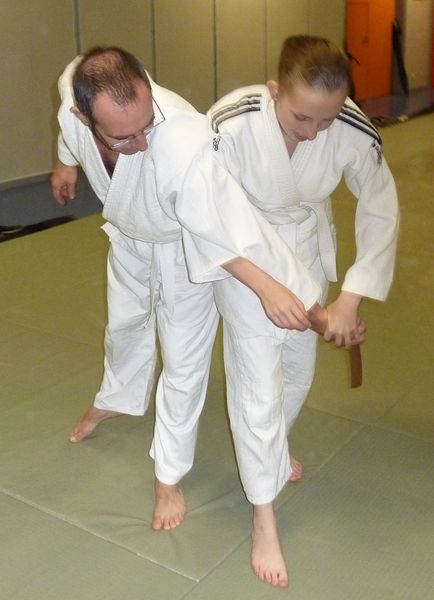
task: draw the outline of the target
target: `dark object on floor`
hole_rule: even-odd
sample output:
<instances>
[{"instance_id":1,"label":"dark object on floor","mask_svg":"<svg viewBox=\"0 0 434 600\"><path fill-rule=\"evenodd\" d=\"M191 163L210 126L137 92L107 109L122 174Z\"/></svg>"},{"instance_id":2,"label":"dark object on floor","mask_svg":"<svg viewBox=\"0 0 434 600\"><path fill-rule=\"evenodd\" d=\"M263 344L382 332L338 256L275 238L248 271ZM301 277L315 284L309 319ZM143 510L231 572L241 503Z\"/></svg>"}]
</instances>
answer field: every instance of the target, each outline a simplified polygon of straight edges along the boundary
<instances>
[{"instance_id":1,"label":"dark object on floor","mask_svg":"<svg viewBox=\"0 0 434 600\"><path fill-rule=\"evenodd\" d=\"M37 232L59 225L75 220L75 217L71 216L64 216L47 220L37 223L24 226L17 225L1 226L0 224L0 242L1 242L20 237Z\"/></svg>"},{"instance_id":2,"label":"dark object on floor","mask_svg":"<svg viewBox=\"0 0 434 600\"><path fill-rule=\"evenodd\" d=\"M402 123L406 121L410 118L421 116L434 112L434 104L432 104L415 112L411 114L403 114L398 116L382 117L373 117L370 119L373 124L378 127L383 127L394 124L398 123Z\"/></svg>"},{"instance_id":3,"label":"dark object on floor","mask_svg":"<svg viewBox=\"0 0 434 600\"><path fill-rule=\"evenodd\" d=\"M408 79L404 63L403 56L401 38L401 28L397 20L394 20L392 27L392 34L393 56L396 61L399 77L400 83L404 94L407 96L409 95L409 86Z\"/></svg>"},{"instance_id":4,"label":"dark object on floor","mask_svg":"<svg viewBox=\"0 0 434 600\"><path fill-rule=\"evenodd\" d=\"M427 114L434 112L434 87L430 87L419 88L411 90L408 96L399 94L369 99L361 102L361 108L375 126L382 127L393 124L405 122L412 118Z\"/></svg>"}]
</instances>

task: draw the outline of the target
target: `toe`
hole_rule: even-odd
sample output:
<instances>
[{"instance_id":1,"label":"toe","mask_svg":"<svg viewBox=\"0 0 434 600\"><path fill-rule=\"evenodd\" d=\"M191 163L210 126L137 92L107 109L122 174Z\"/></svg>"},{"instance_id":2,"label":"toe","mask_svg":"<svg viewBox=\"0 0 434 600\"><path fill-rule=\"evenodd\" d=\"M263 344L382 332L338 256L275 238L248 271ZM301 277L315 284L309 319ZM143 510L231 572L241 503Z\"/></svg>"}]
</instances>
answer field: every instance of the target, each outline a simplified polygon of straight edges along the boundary
<instances>
[{"instance_id":1,"label":"toe","mask_svg":"<svg viewBox=\"0 0 434 600\"><path fill-rule=\"evenodd\" d=\"M75 428L70 434L68 440L73 443L77 443L79 440L78 432Z\"/></svg>"},{"instance_id":2,"label":"toe","mask_svg":"<svg viewBox=\"0 0 434 600\"><path fill-rule=\"evenodd\" d=\"M158 516L154 516L152 520L151 526L152 528L153 529L157 531L161 530L163 527L163 523L160 517Z\"/></svg>"}]
</instances>

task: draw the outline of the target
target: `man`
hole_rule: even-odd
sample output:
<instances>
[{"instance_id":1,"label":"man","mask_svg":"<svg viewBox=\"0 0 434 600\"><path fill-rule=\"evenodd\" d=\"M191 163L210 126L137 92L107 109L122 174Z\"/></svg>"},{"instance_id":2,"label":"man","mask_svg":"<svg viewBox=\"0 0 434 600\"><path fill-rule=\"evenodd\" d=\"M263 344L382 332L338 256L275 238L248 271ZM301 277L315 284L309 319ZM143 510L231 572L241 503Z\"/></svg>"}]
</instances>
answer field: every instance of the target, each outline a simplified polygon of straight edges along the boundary
<instances>
[{"instance_id":1,"label":"man","mask_svg":"<svg viewBox=\"0 0 434 600\"><path fill-rule=\"evenodd\" d=\"M108 322L105 338L104 378L94 404L77 423L70 436L72 443L88 437L101 421L122 414L142 415L148 406L155 365L157 328L162 350L163 369L158 382L156 400L156 421L151 453L155 463L155 506L152 522L153 529L170 529L179 525L185 516L186 508L179 482L193 463L198 420L204 401L217 317L210 281L225 278L232 274L255 292L268 316L278 326L304 330L311 325L306 309L314 308L313 318L320 313L316 303L320 295L320 286L269 225L246 200L235 181L212 158L212 132L204 116L198 114L185 100L151 81L136 58L120 48L94 48L68 65L58 83L62 104L58 116L61 129L58 148L59 159L52 176L53 197L62 204L75 197L77 165L81 165L98 197L104 204L103 215L107 222L103 228L110 238L108 262ZM188 259L189 274L185 265L184 250Z\"/></svg>"}]
</instances>

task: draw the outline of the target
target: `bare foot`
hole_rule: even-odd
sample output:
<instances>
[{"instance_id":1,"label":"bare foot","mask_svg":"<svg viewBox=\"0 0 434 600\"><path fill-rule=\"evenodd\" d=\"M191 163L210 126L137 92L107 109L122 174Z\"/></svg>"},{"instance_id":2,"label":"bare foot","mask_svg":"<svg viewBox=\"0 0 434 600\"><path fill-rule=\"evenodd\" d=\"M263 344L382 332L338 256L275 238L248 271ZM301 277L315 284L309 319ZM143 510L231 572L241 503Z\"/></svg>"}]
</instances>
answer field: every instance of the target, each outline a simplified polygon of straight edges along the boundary
<instances>
[{"instance_id":1,"label":"bare foot","mask_svg":"<svg viewBox=\"0 0 434 600\"><path fill-rule=\"evenodd\" d=\"M293 482L291 483L297 482L302 478L303 474L303 466L300 462L295 459L291 457L290 460L291 467L292 471L291 475L289 478L289 482Z\"/></svg>"},{"instance_id":2,"label":"bare foot","mask_svg":"<svg viewBox=\"0 0 434 600\"><path fill-rule=\"evenodd\" d=\"M80 418L69 435L69 441L73 443L77 443L85 439L91 435L100 422L108 419L117 417L123 414L113 411L100 409L93 406L91 406Z\"/></svg>"},{"instance_id":3,"label":"bare foot","mask_svg":"<svg viewBox=\"0 0 434 600\"><path fill-rule=\"evenodd\" d=\"M288 587L289 582L285 561L282 554L277 528L273 505L272 503L261 505L254 505L253 513L252 547L251 562L252 568L256 576L262 581L281 588Z\"/></svg>"},{"instance_id":4,"label":"bare foot","mask_svg":"<svg viewBox=\"0 0 434 600\"><path fill-rule=\"evenodd\" d=\"M186 506L181 487L179 484L171 485L164 484L157 479L155 481L155 504L151 527L155 530L168 530L173 529L179 526L185 518L186 510Z\"/></svg>"}]
</instances>

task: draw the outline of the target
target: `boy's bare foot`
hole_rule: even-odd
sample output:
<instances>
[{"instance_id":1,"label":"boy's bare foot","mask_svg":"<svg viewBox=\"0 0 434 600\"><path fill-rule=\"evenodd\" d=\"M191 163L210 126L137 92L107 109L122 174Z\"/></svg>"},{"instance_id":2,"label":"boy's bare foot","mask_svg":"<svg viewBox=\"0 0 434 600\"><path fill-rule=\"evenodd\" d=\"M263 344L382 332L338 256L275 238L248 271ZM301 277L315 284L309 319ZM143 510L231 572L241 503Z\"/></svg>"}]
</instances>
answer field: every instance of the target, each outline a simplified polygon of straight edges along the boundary
<instances>
[{"instance_id":1,"label":"boy's bare foot","mask_svg":"<svg viewBox=\"0 0 434 600\"><path fill-rule=\"evenodd\" d=\"M289 482L293 482L291 483L297 482L302 478L304 469L303 470L303 465L298 461L295 459L291 457L290 460L291 467L292 471L291 475L289 478Z\"/></svg>"},{"instance_id":2,"label":"boy's bare foot","mask_svg":"<svg viewBox=\"0 0 434 600\"><path fill-rule=\"evenodd\" d=\"M185 518L186 510L186 506L181 487L179 484L171 485L164 484L155 478L155 503L151 526L155 530L168 530L173 529L179 526Z\"/></svg>"},{"instance_id":3,"label":"boy's bare foot","mask_svg":"<svg viewBox=\"0 0 434 600\"><path fill-rule=\"evenodd\" d=\"M121 416L123 414L113 411L100 409L93 406L91 406L80 418L69 435L69 441L73 443L77 443L85 439L90 436L99 424L101 422L108 419Z\"/></svg>"},{"instance_id":4,"label":"boy's bare foot","mask_svg":"<svg viewBox=\"0 0 434 600\"><path fill-rule=\"evenodd\" d=\"M286 565L282 553L277 528L273 505L272 503L261 505L254 505L253 513L252 547L251 562L252 568L256 576L262 581L277 587L287 587L289 583Z\"/></svg>"}]
</instances>

